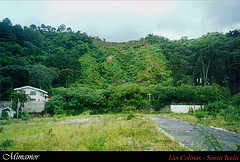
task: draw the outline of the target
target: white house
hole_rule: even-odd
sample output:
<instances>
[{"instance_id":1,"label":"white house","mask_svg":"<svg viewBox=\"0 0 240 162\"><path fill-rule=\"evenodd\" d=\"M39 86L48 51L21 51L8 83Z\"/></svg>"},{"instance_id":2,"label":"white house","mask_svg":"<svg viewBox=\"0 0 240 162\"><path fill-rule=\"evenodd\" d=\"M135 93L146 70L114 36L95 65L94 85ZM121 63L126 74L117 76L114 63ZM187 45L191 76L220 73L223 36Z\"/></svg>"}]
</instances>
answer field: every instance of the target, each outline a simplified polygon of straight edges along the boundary
<instances>
[{"instance_id":1,"label":"white house","mask_svg":"<svg viewBox=\"0 0 240 162\"><path fill-rule=\"evenodd\" d=\"M23 90L26 95L27 93L30 97L32 102L33 101L47 101L47 97L46 99L48 92L45 91L41 89L30 86L24 86L22 87L16 88L13 90L18 91Z\"/></svg>"}]
</instances>

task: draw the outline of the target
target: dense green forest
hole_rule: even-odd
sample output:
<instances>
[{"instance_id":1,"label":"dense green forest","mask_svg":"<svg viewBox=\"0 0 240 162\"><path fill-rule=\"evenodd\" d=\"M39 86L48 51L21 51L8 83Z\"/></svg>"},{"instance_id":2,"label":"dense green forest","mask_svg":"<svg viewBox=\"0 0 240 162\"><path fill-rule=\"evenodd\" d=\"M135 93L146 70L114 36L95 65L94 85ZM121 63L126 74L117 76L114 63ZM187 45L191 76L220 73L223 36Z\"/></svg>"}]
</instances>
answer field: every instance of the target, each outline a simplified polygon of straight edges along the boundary
<instances>
[{"instance_id":1,"label":"dense green forest","mask_svg":"<svg viewBox=\"0 0 240 162\"><path fill-rule=\"evenodd\" d=\"M240 84L240 30L238 29L223 34L218 32L208 33L196 39L190 39L183 37L178 40L170 40L165 37L149 34L145 37L138 40L120 43L108 42L97 37L92 37L83 32L75 31L63 24L56 28L51 26L42 24L39 26L32 24L28 27L19 25L13 25L10 19L6 18L0 22L0 66L1 100L10 100L14 88L29 85L46 90L52 97L48 103L46 111L51 114L61 113L76 114L88 110L92 113L98 113L141 110L152 108L159 111L163 106L173 102L183 102L207 104L215 102L219 102L236 107L233 112L240 114L239 107L239 100ZM152 93L151 103L148 101L147 94Z\"/></svg>"}]
</instances>

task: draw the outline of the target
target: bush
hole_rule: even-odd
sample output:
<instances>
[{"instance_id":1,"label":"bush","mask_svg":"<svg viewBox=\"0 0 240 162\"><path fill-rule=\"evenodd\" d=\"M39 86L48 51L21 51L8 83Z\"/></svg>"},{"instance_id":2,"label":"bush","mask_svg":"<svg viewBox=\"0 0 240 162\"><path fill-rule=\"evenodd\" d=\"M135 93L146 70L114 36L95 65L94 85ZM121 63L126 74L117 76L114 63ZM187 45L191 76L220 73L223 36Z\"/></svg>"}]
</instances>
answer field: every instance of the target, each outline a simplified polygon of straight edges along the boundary
<instances>
[{"instance_id":1,"label":"bush","mask_svg":"<svg viewBox=\"0 0 240 162\"><path fill-rule=\"evenodd\" d=\"M228 105L227 105L222 101L216 101L212 103L210 103L204 106L204 110L206 111L208 115L212 115L214 119L215 117L216 119L217 114L219 113L221 109L224 109L228 107Z\"/></svg>"},{"instance_id":2,"label":"bush","mask_svg":"<svg viewBox=\"0 0 240 162\"><path fill-rule=\"evenodd\" d=\"M5 150L9 147L11 147L15 145L15 141L11 139L5 139L7 140L3 140L0 146L1 147Z\"/></svg>"},{"instance_id":3,"label":"bush","mask_svg":"<svg viewBox=\"0 0 240 162\"><path fill-rule=\"evenodd\" d=\"M134 112L132 113L136 112L136 107L132 106L125 106L127 107L123 107L122 112L126 114L131 113L129 112Z\"/></svg>"},{"instance_id":4,"label":"bush","mask_svg":"<svg viewBox=\"0 0 240 162\"><path fill-rule=\"evenodd\" d=\"M130 111L127 116L126 119L127 120L132 120L130 119L135 118L134 112L130 110Z\"/></svg>"},{"instance_id":5,"label":"bush","mask_svg":"<svg viewBox=\"0 0 240 162\"><path fill-rule=\"evenodd\" d=\"M220 86L216 84L212 85L203 87L201 86L197 86L195 90L196 92L195 96L196 102L201 103L211 103L215 101L226 100L228 100L229 96L231 96L229 89Z\"/></svg>"},{"instance_id":6,"label":"bush","mask_svg":"<svg viewBox=\"0 0 240 162\"><path fill-rule=\"evenodd\" d=\"M203 111L200 109L196 110L195 110L194 114L200 121L202 117L203 119L205 115L204 111Z\"/></svg>"},{"instance_id":7,"label":"bush","mask_svg":"<svg viewBox=\"0 0 240 162\"><path fill-rule=\"evenodd\" d=\"M108 100L107 100L105 95L104 95L106 92L102 90L95 90L90 88L84 87L72 87L68 88L58 88L54 89L56 95L51 98L48 102L46 106L46 112L52 115L56 114L60 114L60 115L65 113L69 115L72 115L79 114L86 110L86 107L92 111L92 113L105 113L109 111L108 106Z\"/></svg>"},{"instance_id":8,"label":"bush","mask_svg":"<svg viewBox=\"0 0 240 162\"><path fill-rule=\"evenodd\" d=\"M30 120L31 119L31 115L30 117L29 113L22 113L21 115L21 119L24 120Z\"/></svg>"},{"instance_id":9,"label":"bush","mask_svg":"<svg viewBox=\"0 0 240 162\"><path fill-rule=\"evenodd\" d=\"M240 121L240 109L231 105L229 105L224 111L223 116L225 121L231 122Z\"/></svg>"},{"instance_id":10,"label":"bush","mask_svg":"<svg viewBox=\"0 0 240 162\"><path fill-rule=\"evenodd\" d=\"M194 86L185 86L175 87L171 86L163 87L158 87L156 91L155 93L154 91L154 96L157 96L157 99L152 100L151 104L152 104L155 109L155 110L159 110L164 107L164 106L169 105L173 102L184 102L191 103L204 104L211 103L215 101L225 100L229 100L228 99L230 95L231 97L230 92L228 89L215 84L215 85L208 86L204 87L200 86L192 87Z\"/></svg>"},{"instance_id":11,"label":"bush","mask_svg":"<svg viewBox=\"0 0 240 162\"><path fill-rule=\"evenodd\" d=\"M235 95L231 98L231 104L238 107L240 106L240 93L239 93Z\"/></svg>"},{"instance_id":12,"label":"bush","mask_svg":"<svg viewBox=\"0 0 240 162\"><path fill-rule=\"evenodd\" d=\"M1 118L3 120L8 120L9 118L8 114L5 110L4 112L3 110Z\"/></svg>"}]
</instances>

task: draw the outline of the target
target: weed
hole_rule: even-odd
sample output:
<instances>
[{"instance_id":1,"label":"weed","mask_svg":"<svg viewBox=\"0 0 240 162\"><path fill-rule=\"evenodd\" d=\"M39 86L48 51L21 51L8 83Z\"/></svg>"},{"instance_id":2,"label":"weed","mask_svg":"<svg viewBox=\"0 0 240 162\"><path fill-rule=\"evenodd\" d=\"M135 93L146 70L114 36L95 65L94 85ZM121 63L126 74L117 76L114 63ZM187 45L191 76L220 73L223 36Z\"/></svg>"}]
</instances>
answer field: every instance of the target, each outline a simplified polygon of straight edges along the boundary
<instances>
[{"instance_id":1,"label":"weed","mask_svg":"<svg viewBox=\"0 0 240 162\"><path fill-rule=\"evenodd\" d=\"M131 109L126 118L126 120L131 120L132 118L136 118L135 117L134 113Z\"/></svg>"},{"instance_id":2,"label":"weed","mask_svg":"<svg viewBox=\"0 0 240 162\"><path fill-rule=\"evenodd\" d=\"M236 148L235 150L238 151L240 151L240 144L235 144Z\"/></svg>"},{"instance_id":3,"label":"weed","mask_svg":"<svg viewBox=\"0 0 240 162\"><path fill-rule=\"evenodd\" d=\"M29 113L24 113L21 115L21 119L24 120L30 120L31 119L31 115L30 117Z\"/></svg>"},{"instance_id":4,"label":"weed","mask_svg":"<svg viewBox=\"0 0 240 162\"><path fill-rule=\"evenodd\" d=\"M47 151L51 151L52 149L52 142L54 135L53 131L54 130L50 129L46 132L45 133L45 138L46 142L45 140L46 144L46 149Z\"/></svg>"},{"instance_id":5,"label":"weed","mask_svg":"<svg viewBox=\"0 0 240 162\"><path fill-rule=\"evenodd\" d=\"M4 132L3 131L3 127L0 127L0 133Z\"/></svg>"},{"instance_id":6,"label":"weed","mask_svg":"<svg viewBox=\"0 0 240 162\"><path fill-rule=\"evenodd\" d=\"M194 113L194 114L201 122L201 118L204 118L204 114L205 115L203 111L201 110L196 110Z\"/></svg>"},{"instance_id":7,"label":"weed","mask_svg":"<svg viewBox=\"0 0 240 162\"><path fill-rule=\"evenodd\" d=\"M87 151L125 151L138 150L142 151L147 150L158 150L162 151L171 150L185 150L160 132L156 131L156 125L148 118L141 117L143 118L134 117L127 121L123 115L99 115L97 116L91 115L91 118L98 117L98 121L89 121L75 120L77 119L88 118L90 116L82 115L71 117L64 117L59 118L55 117L50 117L41 119L32 117L31 122L25 123L19 120L17 120L7 125L1 125L5 133L0 133L0 144L3 149L14 151L36 151L44 150L46 151L57 150ZM11 137L11 141L10 139L3 141L4 137ZM53 120L58 121L53 124ZM60 122L62 121L70 121L68 122ZM70 122L72 121L79 121L77 122ZM138 115L131 113L135 116Z\"/></svg>"},{"instance_id":8,"label":"weed","mask_svg":"<svg viewBox=\"0 0 240 162\"><path fill-rule=\"evenodd\" d=\"M200 132L200 135L203 136L203 140L202 141L204 145L208 147L209 151L213 151L211 150L213 147L214 151L222 151L222 147L223 143L218 141L218 138L220 138L215 136L216 133L213 132L206 128L203 127L205 126L198 125L198 127L195 123L193 126L195 127L193 128Z\"/></svg>"},{"instance_id":9,"label":"weed","mask_svg":"<svg viewBox=\"0 0 240 162\"><path fill-rule=\"evenodd\" d=\"M10 139L6 139L3 141L2 142L0 146L1 149L5 150L9 147L10 147L14 146L15 142L14 140Z\"/></svg>"}]
</instances>

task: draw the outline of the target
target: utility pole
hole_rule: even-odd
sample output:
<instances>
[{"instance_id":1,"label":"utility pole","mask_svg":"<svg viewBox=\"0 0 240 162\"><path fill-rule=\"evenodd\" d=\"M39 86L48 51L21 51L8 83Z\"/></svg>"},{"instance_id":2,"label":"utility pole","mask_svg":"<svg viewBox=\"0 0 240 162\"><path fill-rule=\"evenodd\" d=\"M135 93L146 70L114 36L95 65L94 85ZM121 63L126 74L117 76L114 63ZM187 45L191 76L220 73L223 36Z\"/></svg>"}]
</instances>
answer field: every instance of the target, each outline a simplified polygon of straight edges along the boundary
<instances>
[{"instance_id":1,"label":"utility pole","mask_svg":"<svg viewBox=\"0 0 240 162\"><path fill-rule=\"evenodd\" d=\"M10 108L12 109L12 100L11 98Z\"/></svg>"},{"instance_id":2,"label":"utility pole","mask_svg":"<svg viewBox=\"0 0 240 162\"><path fill-rule=\"evenodd\" d=\"M19 102L19 98L18 98L17 111L17 118L18 118L19 106L20 106Z\"/></svg>"}]
</instances>

